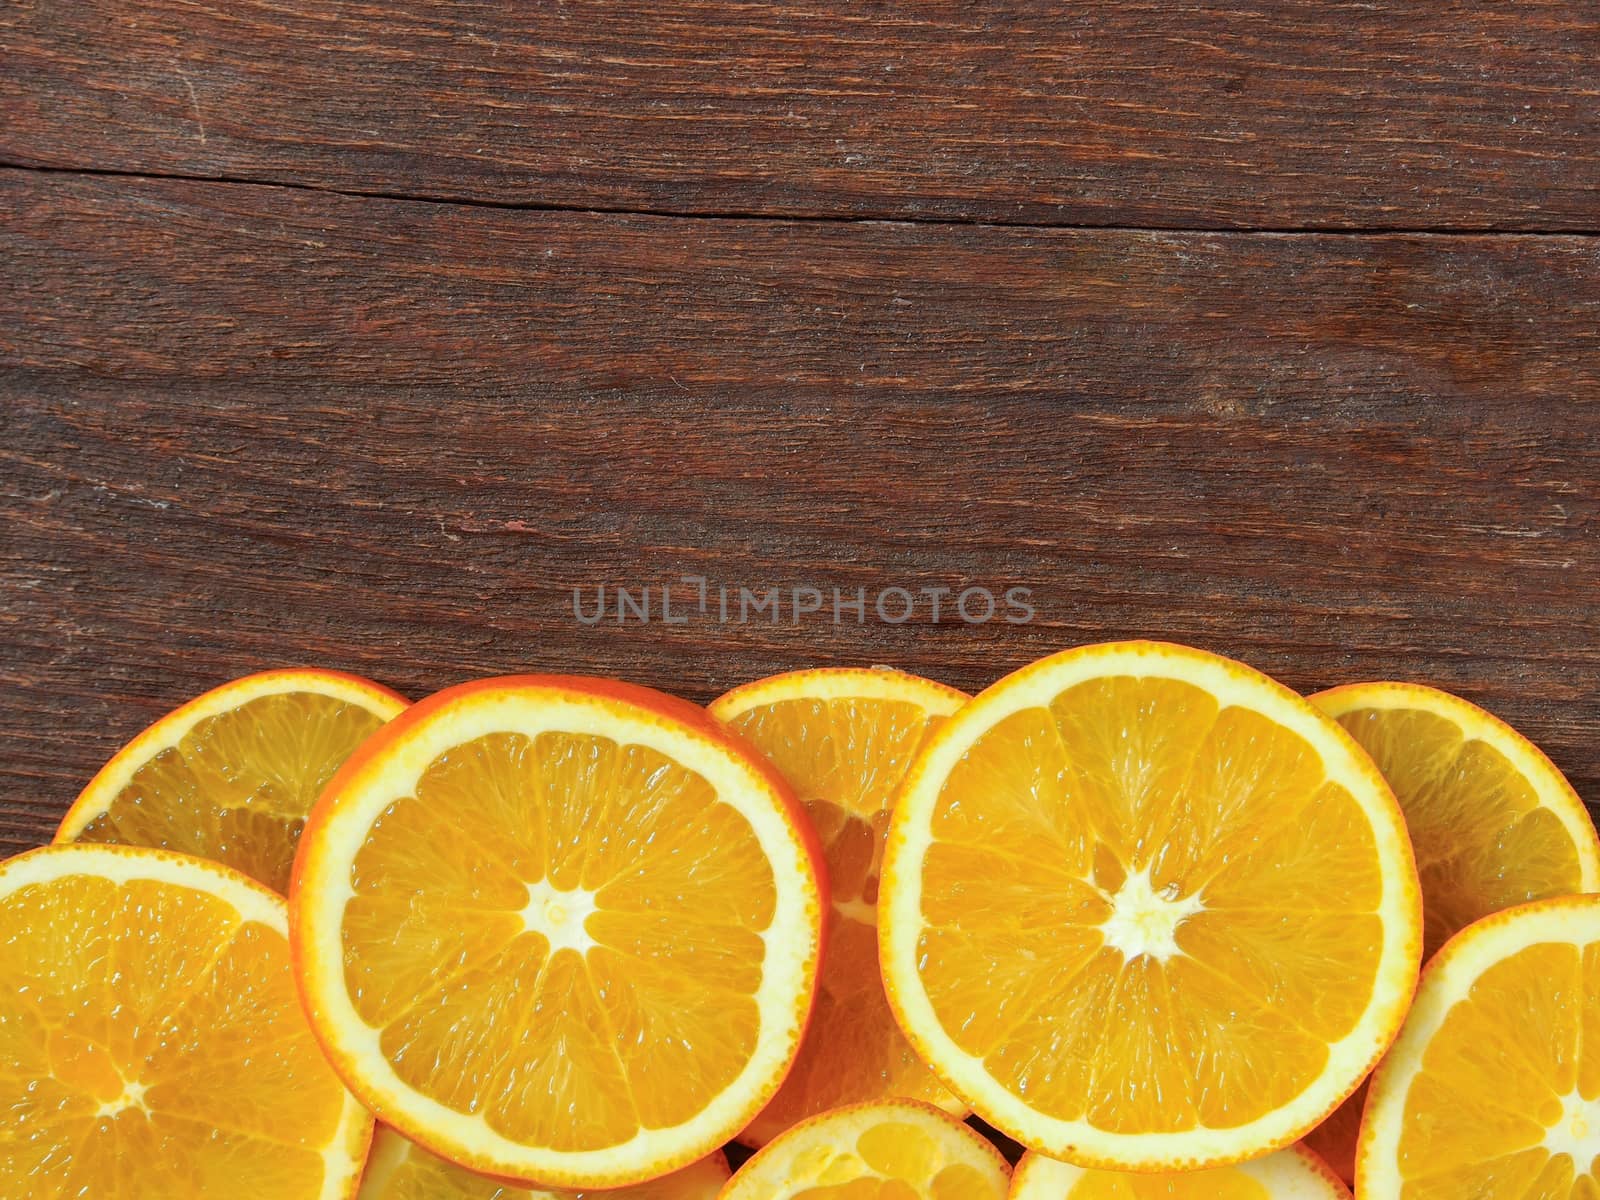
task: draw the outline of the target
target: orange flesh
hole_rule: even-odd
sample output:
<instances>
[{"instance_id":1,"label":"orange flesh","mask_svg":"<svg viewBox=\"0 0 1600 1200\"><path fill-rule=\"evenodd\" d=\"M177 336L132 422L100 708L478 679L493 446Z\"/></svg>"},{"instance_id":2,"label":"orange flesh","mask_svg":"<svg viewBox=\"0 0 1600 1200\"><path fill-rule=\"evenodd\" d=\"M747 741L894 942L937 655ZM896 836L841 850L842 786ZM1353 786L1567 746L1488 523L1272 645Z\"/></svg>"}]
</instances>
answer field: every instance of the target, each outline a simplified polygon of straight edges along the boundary
<instances>
[{"instance_id":1,"label":"orange flesh","mask_svg":"<svg viewBox=\"0 0 1600 1200\"><path fill-rule=\"evenodd\" d=\"M866 1128L851 1146L832 1149L826 1162L819 1161L815 1181L786 1194L783 1200L989 1200L1001 1200L983 1172L967 1162L951 1161L950 1151L923 1129L906 1122L884 1121Z\"/></svg>"},{"instance_id":2,"label":"orange flesh","mask_svg":"<svg viewBox=\"0 0 1600 1200\"><path fill-rule=\"evenodd\" d=\"M771 760L800 797L822 845L831 883L833 906L816 1002L798 1059L780 1092L750 1127L750 1140L764 1142L801 1119L841 1105L893 1095L951 1104L948 1093L908 1045L890 1013L879 970L875 911L888 812L893 796L918 748L937 723L920 704L882 699L792 699L750 709L729 722L731 728Z\"/></svg>"},{"instance_id":3,"label":"orange flesh","mask_svg":"<svg viewBox=\"0 0 1600 1200\"><path fill-rule=\"evenodd\" d=\"M312 692L286 692L263 696L197 723L179 742L142 765L103 813L91 821L72 840L163 848L223 862L282 893L287 891L295 849L307 812L335 771L383 721L365 708Z\"/></svg>"},{"instance_id":4,"label":"orange flesh","mask_svg":"<svg viewBox=\"0 0 1600 1200\"><path fill-rule=\"evenodd\" d=\"M929 999L947 1034L1010 1091L1044 1114L1117 1133L1240 1126L1285 1105L1320 1076L1332 1044L1355 1029L1375 983L1382 946L1380 867L1370 823L1352 796L1325 777L1319 757L1298 735L1246 709L1219 706L1210 694L1183 681L1115 676L1074 685L1045 707L1016 712L983 735L950 773L937 804L922 878L924 920L919 967Z\"/></svg>"},{"instance_id":5,"label":"orange flesh","mask_svg":"<svg viewBox=\"0 0 1600 1200\"><path fill-rule=\"evenodd\" d=\"M346 983L359 1015L380 1032L381 1051L408 1086L458 1112L479 1115L502 1137L566 1151L599 1149L627 1141L641 1129L677 1125L698 1113L734 1079L754 1052L760 1023L756 999L775 900L773 873L746 818L716 796L704 778L650 749L579 733L494 734L452 748L426 768L412 796L395 800L374 824L352 866L353 897L343 916Z\"/></svg>"},{"instance_id":6,"label":"orange flesh","mask_svg":"<svg viewBox=\"0 0 1600 1200\"><path fill-rule=\"evenodd\" d=\"M603 1191L579 1191L518 1186L477 1175L413 1145L408 1147L406 1159L385 1178L382 1187L364 1185L357 1200L713 1200L727 1176L726 1167L708 1160L649 1183Z\"/></svg>"},{"instance_id":7,"label":"orange flesh","mask_svg":"<svg viewBox=\"0 0 1600 1200\"><path fill-rule=\"evenodd\" d=\"M1178 1175L1142 1176L1124 1173L1089 1171L1071 1187L1061 1200L1273 1200L1267 1188L1241 1171L1230 1167Z\"/></svg>"},{"instance_id":8,"label":"orange flesh","mask_svg":"<svg viewBox=\"0 0 1600 1200\"><path fill-rule=\"evenodd\" d=\"M1424 899L1425 958L1430 957L1449 937L1484 916L1535 900L1582 891L1582 869L1569 831L1541 799L1524 775L1499 750L1478 739L1467 739L1455 722L1422 710L1357 709L1337 719L1370 754L1402 803L1413 842Z\"/></svg>"},{"instance_id":9,"label":"orange flesh","mask_svg":"<svg viewBox=\"0 0 1600 1200\"><path fill-rule=\"evenodd\" d=\"M0 1087L18 1096L0 1130L0 1184L28 1181L25 1194L38 1198L87 1196L158 1200L241 1194L239 1180L248 1180L251 1198L296 1200L321 1194L325 1166L319 1149L335 1138L345 1097L304 1024L290 975L286 938L271 928L241 921L229 904L187 888L150 880L118 885L94 876L70 876L21 888L0 903L0 977L8 982L0 1004Z\"/></svg>"},{"instance_id":10,"label":"orange flesh","mask_svg":"<svg viewBox=\"0 0 1600 1200\"><path fill-rule=\"evenodd\" d=\"M1583 947L1548 942L1529 946L1488 968L1450 1011L1426 1048L1420 1070L1410 1083L1405 1102L1405 1124L1399 1147L1399 1168L1404 1181L1400 1200L1458 1200L1465 1196L1514 1196L1521 1200L1594 1200L1600 1193L1600 1109L1574 1116L1574 1105L1600 1099L1600 943ZM1571 1152L1554 1152L1545 1144L1550 1135L1589 1147L1576 1162Z\"/></svg>"}]
</instances>

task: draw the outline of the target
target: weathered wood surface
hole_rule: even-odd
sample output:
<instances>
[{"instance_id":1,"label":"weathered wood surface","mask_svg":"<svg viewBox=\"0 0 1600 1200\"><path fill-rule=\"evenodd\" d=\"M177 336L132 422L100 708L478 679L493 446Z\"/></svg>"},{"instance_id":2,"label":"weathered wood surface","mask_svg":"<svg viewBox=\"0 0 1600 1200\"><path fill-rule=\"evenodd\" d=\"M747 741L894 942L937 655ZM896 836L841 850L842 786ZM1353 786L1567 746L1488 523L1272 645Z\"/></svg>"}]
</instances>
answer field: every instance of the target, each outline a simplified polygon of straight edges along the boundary
<instances>
[{"instance_id":1,"label":"weathered wood surface","mask_svg":"<svg viewBox=\"0 0 1600 1200\"><path fill-rule=\"evenodd\" d=\"M1015 0L1004 5L677 1L667 7L573 0L545 4L248 0L79 0L12 4L2 12L0 161L31 165L274 181L369 193L680 213L884 216L1030 223L1174 226L1600 229L1600 9L1590 0L1191 3Z\"/></svg>"},{"instance_id":2,"label":"weathered wood surface","mask_svg":"<svg viewBox=\"0 0 1600 1200\"><path fill-rule=\"evenodd\" d=\"M889 662L975 689L1045 651L1108 637L1163 635L1240 656L1303 690L1371 676L1427 679L1485 702L1543 743L1591 802L1600 800L1600 243L1586 237L1293 236L1020 230L879 223L692 221L355 199L271 187L97 178L0 171L0 572L0 853L40 841L94 767L147 722L206 685L266 665L311 661L361 671L414 695L478 674L548 668L619 674L703 700L746 678L803 664ZM736 621L577 622L573 587L671 585L687 574L750 589L932 587L1031 587L1032 623L931 621L926 603L903 625L822 613ZM676 582L676 615L695 590Z\"/></svg>"}]
</instances>

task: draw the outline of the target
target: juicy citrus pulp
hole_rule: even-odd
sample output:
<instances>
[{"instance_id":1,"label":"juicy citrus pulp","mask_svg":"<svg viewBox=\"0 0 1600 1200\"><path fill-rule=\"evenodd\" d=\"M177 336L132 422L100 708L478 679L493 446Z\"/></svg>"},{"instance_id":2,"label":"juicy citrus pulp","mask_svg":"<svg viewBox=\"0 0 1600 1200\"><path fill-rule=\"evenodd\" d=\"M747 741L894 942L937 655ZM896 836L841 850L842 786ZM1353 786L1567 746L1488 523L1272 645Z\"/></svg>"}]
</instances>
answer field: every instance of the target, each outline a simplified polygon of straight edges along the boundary
<instances>
[{"instance_id":1,"label":"juicy citrus pulp","mask_svg":"<svg viewBox=\"0 0 1600 1200\"><path fill-rule=\"evenodd\" d=\"M1357 1193L1396 1200L1460 1200L1464 1197L1598 1200L1600 1193L1600 897L1586 896L1547 900L1501 912L1475 923L1445 945L1424 971L1413 1008L1398 1039L1373 1079L1357 1157Z\"/></svg>"},{"instance_id":2,"label":"juicy citrus pulp","mask_svg":"<svg viewBox=\"0 0 1600 1200\"><path fill-rule=\"evenodd\" d=\"M1305 1133L1357 1084L1397 1030L1414 985L1421 940L1416 877L1398 807L1370 762L1336 725L1280 685L1239 664L1182 646L1126 643L1082 648L1043 660L991 687L937 730L908 775L891 823L880 906L881 948L889 999L911 1040L951 1087L997 1128L1042 1152L1088 1166L1145 1170L1219 1165L1268 1152Z\"/></svg>"},{"instance_id":3,"label":"juicy citrus pulp","mask_svg":"<svg viewBox=\"0 0 1600 1200\"><path fill-rule=\"evenodd\" d=\"M1486 915L1530 901L1600 888L1600 839L1580 799L1556 767L1525 738L1493 716L1456 696L1422 685L1377 683L1343 686L1311 697L1312 702L1337 720L1371 756L1395 792L1405 815L1414 848L1424 901L1425 959L1462 928Z\"/></svg>"},{"instance_id":4,"label":"juicy citrus pulp","mask_svg":"<svg viewBox=\"0 0 1600 1200\"><path fill-rule=\"evenodd\" d=\"M843 1107L803 1121L778 1136L737 1171L720 1200L1001 1200L1007 1193L1009 1169L997 1151L982 1137L941 1110L915 1101L891 1100Z\"/></svg>"},{"instance_id":5,"label":"juicy citrus pulp","mask_svg":"<svg viewBox=\"0 0 1600 1200\"><path fill-rule=\"evenodd\" d=\"M747 1144L759 1146L801 1119L841 1105L894 1096L922 1099L959 1114L964 1108L917 1057L897 1028L884 996L878 960L876 915L883 840L893 796L918 749L934 727L968 699L961 692L891 669L822 669L779 675L735 689L711 704L708 711L768 758L794 789L819 837L829 872L832 909L816 1002L799 1057L779 1093L740 1137Z\"/></svg>"},{"instance_id":6,"label":"juicy citrus pulp","mask_svg":"<svg viewBox=\"0 0 1600 1200\"><path fill-rule=\"evenodd\" d=\"M294 943L311 1021L336 1066L371 1109L414 1141L481 1171L568 1187L620 1186L653 1178L708 1154L737 1132L770 1097L794 1057L815 982L823 901L812 844L783 782L694 707L644 688L595 680L530 676L463 684L416 705L376 735L332 781L308 823L294 880Z\"/></svg>"},{"instance_id":7,"label":"juicy citrus pulp","mask_svg":"<svg viewBox=\"0 0 1600 1200\"><path fill-rule=\"evenodd\" d=\"M1292 1147L1251 1162L1191 1172L1138 1174L1083 1169L1034 1154L1026 1155L1018 1165L1009 1200L1350 1200L1350 1193L1321 1159L1299 1147Z\"/></svg>"},{"instance_id":8,"label":"juicy citrus pulp","mask_svg":"<svg viewBox=\"0 0 1600 1200\"><path fill-rule=\"evenodd\" d=\"M1425 960L1456 932L1485 915L1537 899L1600 890L1600 840L1580 800L1558 769L1530 742L1501 721L1463 699L1424 685L1362 682L1311 696L1311 702L1336 719L1364 747L1391 785L1404 812L1415 852L1423 895ZM1353 1179L1356 1140L1366 1091L1362 1089L1306 1139L1347 1179Z\"/></svg>"},{"instance_id":9,"label":"juicy citrus pulp","mask_svg":"<svg viewBox=\"0 0 1600 1200\"><path fill-rule=\"evenodd\" d=\"M726 1158L719 1152L660 1179L602 1193L528 1187L473 1173L434 1155L390 1129L379 1126L357 1200L714 1200L729 1176Z\"/></svg>"},{"instance_id":10,"label":"juicy citrus pulp","mask_svg":"<svg viewBox=\"0 0 1600 1200\"><path fill-rule=\"evenodd\" d=\"M223 862L280 892L286 892L295 848L307 811L334 772L366 737L405 707L405 699L369 681L331 671L300 669L266 672L241 678L190 701L141 733L97 774L64 818L55 840L140 845L169 849Z\"/></svg>"},{"instance_id":11,"label":"juicy citrus pulp","mask_svg":"<svg viewBox=\"0 0 1600 1200\"><path fill-rule=\"evenodd\" d=\"M32 1198L115 1197L119 1200L185 1200L248 1195L254 1200L333 1200L351 1195L372 1125L326 1064L305 1022L293 985L283 901L230 870L198 860L149 849L68 845L29 852L0 865L0 1096L0 1195Z\"/></svg>"}]
</instances>

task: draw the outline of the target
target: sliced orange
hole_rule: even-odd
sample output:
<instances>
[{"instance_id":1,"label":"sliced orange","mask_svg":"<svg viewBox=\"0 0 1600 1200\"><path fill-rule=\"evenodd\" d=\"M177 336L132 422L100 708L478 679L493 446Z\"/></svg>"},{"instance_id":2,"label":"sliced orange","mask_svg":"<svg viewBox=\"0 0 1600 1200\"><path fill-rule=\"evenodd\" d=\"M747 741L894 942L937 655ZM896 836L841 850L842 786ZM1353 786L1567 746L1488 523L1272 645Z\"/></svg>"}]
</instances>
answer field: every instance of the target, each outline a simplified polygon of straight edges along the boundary
<instances>
[{"instance_id":1,"label":"sliced orange","mask_svg":"<svg viewBox=\"0 0 1600 1200\"><path fill-rule=\"evenodd\" d=\"M1371 756L1392 787L1406 816L1423 890L1425 960L1461 928L1493 912L1543 898L1600 890L1600 839L1580 799L1558 769L1531 742L1502 721L1460 697L1423 685L1379 682L1343 686L1312 696L1311 701L1346 728ZM1348 1180L1353 1179L1355 1147L1365 1093L1363 1088L1306 1139Z\"/></svg>"},{"instance_id":2,"label":"sliced orange","mask_svg":"<svg viewBox=\"0 0 1600 1200\"><path fill-rule=\"evenodd\" d=\"M1093 1170L1070 1165L1030 1153L1017 1165L1009 1200L1350 1200L1351 1193L1317 1155L1296 1145L1251 1162L1191 1172L1139 1174Z\"/></svg>"},{"instance_id":3,"label":"sliced orange","mask_svg":"<svg viewBox=\"0 0 1600 1200\"><path fill-rule=\"evenodd\" d=\"M895 1096L924 1100L961 1115L966 1107L947 1091L900 1034L884 996L878 960L876 912L883 842L893 796L913 758L934 727L968 700L962 692L890 669L818 669L779 675L737 688L710 704L709 712L772 761L800 799L821 841L830 879L832 909L816 1004L797 1063L779 1093L739 1138L757 1147L802 1119L842 1105Z\"/></svg>"},{"instance_id":4,"label":"sliced orange","mask_svg":"<svg viewBox=\"0 0 1600 1200\"><path fill-rule=\"evenodd\" d=\"M358 1200L715 1200L730 1175L725 1157L719 1152L660 1179L616 1190L580 1192L530 1187L470 1172L433 1154L384 1126L378 1127Z\"/></svg>"},{"instance_id":5,"label":"sliced orange","mask_svg":"<svg viewBox=\"0 0 1600 1200\"><path fill-rule=\"evenodd\" d=\"M1597 1200L1600 1196L1600 896L1544 900L1486 917L1452 938L1428 964L1401 1035L1375 1074L1362 1127L1357 1164L1357 1194L1385 1200L1497 1200L1501 1197L1538 1200Z\"/></svg>"},{"instance_id":6,"label":"sliced orange","mask_svg":"<svg viewBox=\"0 0 1600 1200\"><path fill-rule=\"evenodd\" d=\"M1048 1156L1090 1167L1139 1171L1197 1169L1265 1155L1298 1139L1349 1094L1395 1036L1415 983L1421 942L1419 890L1401 813L1374 766L1337 724L1282 686L1243 665L1183 646L1136 642L1092 646L1046 658L990 687L935 732L909 773L892 816L880 901L880 944L889 1001L912 1043L956 1093L999 1130Z\"/></svg>"},{"instance_id":7,"label":"sliced orange","mask_svg":"<svg viewBox=\"0 0 1600 1200\"><path fill-rule=\"evenodd\" d=\"M124 1200L209 1200L222 1196L269 1200L342 1200L354 1194L373 1125L347 1091L319 1053L294 991L283 900L237 873L209 862L156 850L105 846L64 846L31 851L0 865L0 1112L0 1194L11 1198L90 1197Z\"/></svg>"},{"instance_id":8,"label":"sliced orange","mask_svg":"<svg viewBox=\"0 0 1600 1200\"><path fill-rule=\"evenodd\" d=\"M293 936L302 991L314 1028L337 1069L374 1112L413 1141L477 1171L568 1188L616 1187L652 1179L704 1157L733 1136L769 1101L795 1057L816 982L824 896L815 842L787 786L767 765L692 704L631 684L571 677L524 676L481 681L446 690L409 709L362 746L326 789L307 823L293 882Z\"/></svg>"},{"instance_id":9,"label":"sliced orange","mask_svg":"<svg viewBox=\"0 0 1600 1200\"><path fill-rule=\"evenodd\" d=\"M1005 1200L1011 1170L996 1149L976 1132L938 1108L911 1100L889 1100L847 1106L816 1116L789 1128L751 1158L734 1176L719 1200Z\"/></svg>"},{"instance_id":10,"label":"sliced orange","mask_svg":"<svg viewBox=\"0 0 1600 1200\"><path fill-rule=\"evenodd\" d=\"M220 861L281 892L286 892L296 844L306 815L323 786L364 739L407 706L405 698L365 679L321 669L286 669L248 675L207 692L158 720L116 754L81 793L58 829L56 841L128 844L168 849Z\"/></svg>"}]
</instances>

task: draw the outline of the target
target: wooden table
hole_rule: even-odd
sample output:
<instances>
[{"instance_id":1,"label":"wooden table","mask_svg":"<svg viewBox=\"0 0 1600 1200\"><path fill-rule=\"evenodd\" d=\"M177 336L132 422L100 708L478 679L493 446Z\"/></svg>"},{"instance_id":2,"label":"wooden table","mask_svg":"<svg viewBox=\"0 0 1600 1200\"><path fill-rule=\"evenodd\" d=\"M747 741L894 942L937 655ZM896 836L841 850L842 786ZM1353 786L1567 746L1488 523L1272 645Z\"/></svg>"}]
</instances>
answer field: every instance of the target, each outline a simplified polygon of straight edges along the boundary
<instances>
[{"instance_id":1,"label":"wooden table","mask_svg":"<svg viewBox=\"0 0 1600 1200\"><path fill-rule=\"evenodd\" d=\"M1372 676L1429 680L1489 705L1542 743L1593 804L1600 791L1600 15L1591 0L1330 3L743 3L679 0L671 4L35 0L0 12L0 264L0 853L39 843L94 768L135 731L193 692L274 663L322 663L368 674L415 696L471 676L539 668L617 674L705 700L737 681L804 664L891 663L973 689L1045 652L1088 641L1150 634L1239 656L1303 690ZM966 623L949 603L965 589L1027 588L1031 621ZM601 585L653 596L652 619L579 621ZM781 613L721 621L717 587L780 592ZM880 620L879 595L899 587L917 603L909 620ZM936 622L924 588L952 589Z\"/></svg>"}]
</instances>

